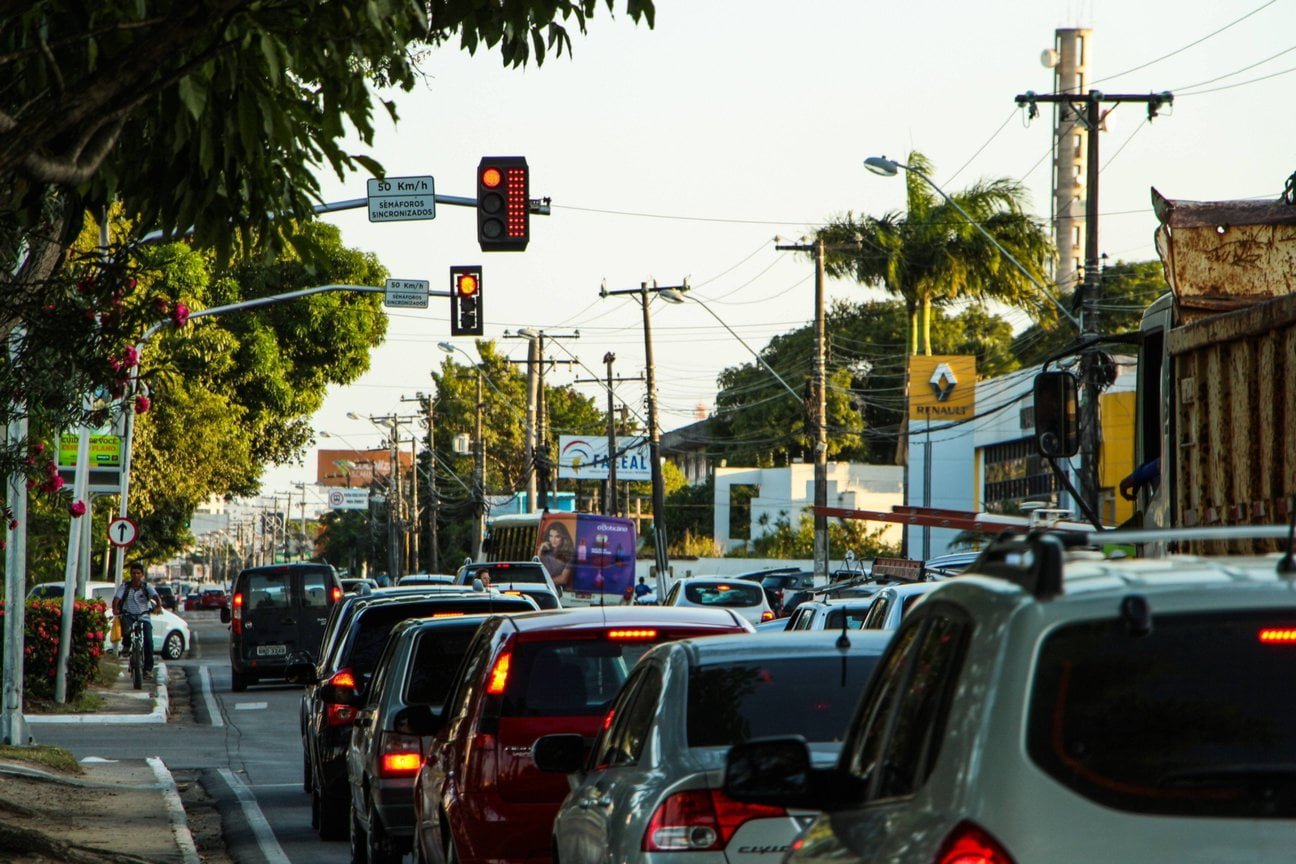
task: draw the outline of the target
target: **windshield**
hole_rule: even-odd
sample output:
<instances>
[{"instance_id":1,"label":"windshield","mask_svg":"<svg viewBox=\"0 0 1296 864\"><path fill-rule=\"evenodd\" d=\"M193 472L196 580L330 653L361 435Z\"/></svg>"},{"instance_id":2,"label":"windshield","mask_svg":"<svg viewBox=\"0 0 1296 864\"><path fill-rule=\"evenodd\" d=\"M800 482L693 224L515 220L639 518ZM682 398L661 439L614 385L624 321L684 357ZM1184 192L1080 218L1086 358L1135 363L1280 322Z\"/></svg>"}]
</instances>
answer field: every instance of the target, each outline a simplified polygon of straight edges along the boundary
<instances>
[{"instance_id":1,"label":"windshield","mask_svg":"<svg viewBox=\"0 0 1296 864\"><path fill-rule=\"evenodd\" d=\"M724 583L687 583L684 587L684 595L688 602L696 605L722 607L728 608L757 606L762 604L764 597L762 589L758 586L749 582L735 581Z\"/></svg>"}]
</instances>

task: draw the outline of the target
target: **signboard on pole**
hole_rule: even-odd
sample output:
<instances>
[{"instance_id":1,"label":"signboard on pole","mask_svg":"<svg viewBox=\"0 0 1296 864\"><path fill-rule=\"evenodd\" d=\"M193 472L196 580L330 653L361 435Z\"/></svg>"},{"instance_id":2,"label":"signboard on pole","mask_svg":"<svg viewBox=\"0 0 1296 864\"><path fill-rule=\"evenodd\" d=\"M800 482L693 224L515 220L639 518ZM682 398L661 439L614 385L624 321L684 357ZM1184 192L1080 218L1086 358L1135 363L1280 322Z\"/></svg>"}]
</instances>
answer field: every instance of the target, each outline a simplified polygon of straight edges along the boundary
<instances>
[{"instance_id":1,"label":"signboard on pole","mask_svg":"<svg viewBox=\"0 0 1296 864\"><path fill-rule=\"evenodd\" d=\"M385 284L386 290L384 301L385 306L407 308L428 308L428 301L430 284L428 280L387 279Z\"/></svg>"},{"instance_id":2,"label":"signboard on pole","mask_svg":"<svg viewBox=\"0 0 1296 864\"><path fill-rule=\"evenodd\" d=\"M608 437L564 435L559 437L558 477L564 479L591 480L606 480L609 474L608 465ZM616 438L616 473L618 481L651 481L651 464L647 437L630 436Z\"/></svg>"},{"instance_id":3,"label":"signboard on pole","mask_svg":"<svg viewBox=\"0 0 1296 864\"><path fill-rule=\"evenodd\" d=\"M115 435L95 434L90 438L89 464L91 468L119 468L121 464L121 438ZM76 466L79 436L75 433L62 433L60 437L59 460L60 467L71 468Z\"/></svg>"},{"instance_id":4,"label":"signboard on pole","mask_svg":"<svg viewBox=\"0 0 1296 864\"><path fill-rule=\"evenodd\" d=\"M930 356L914 355L909 358L909 419L951 423L971 419L975 413L976 360L974 356Z\"/></svg>"},{"instance_id":5,"label":"signboard on pole","mask_svg":"<svg viewBox=\"0 0 1296 864\"><path fill-rule=\"evenodd\" d=\"M328 505L335 510L363 510L369 507L369 493L368 489L333 488L328 491Z\"/></svg>"},{"instance_id":6,"label":"signboard on pole","mask_svg":"<svg viewBox=\"0 0 1296 864\"><path fill-rule=\"evenodd\" d=\"M372 178L367 181L368 217L370 222L427 220L435 218L435 203L434 180L432 176Z\"/></svg>"},{"instance_id":7,"label":"signboard on pole","mask_svg":"<svg viewBox=\"0 0 1296 864\"><path fill-rule=\"evenodd\" d=\"M119 516L110 521L108 528L108 538L111 545L119 547L129 547L138 539L138 529L133 520L124 516Z\"/></svg>"}]
</instances>

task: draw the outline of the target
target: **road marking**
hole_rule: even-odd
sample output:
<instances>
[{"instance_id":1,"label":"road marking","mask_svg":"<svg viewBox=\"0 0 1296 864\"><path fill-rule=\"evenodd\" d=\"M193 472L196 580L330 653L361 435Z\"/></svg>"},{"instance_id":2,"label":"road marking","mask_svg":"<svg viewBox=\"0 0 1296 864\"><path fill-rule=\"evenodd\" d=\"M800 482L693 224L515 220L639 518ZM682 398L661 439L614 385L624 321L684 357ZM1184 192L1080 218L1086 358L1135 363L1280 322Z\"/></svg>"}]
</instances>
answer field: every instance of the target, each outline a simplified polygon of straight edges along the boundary
<instances>
[{"instance_id":1,"label":"road marking","mask_svg":"<svg viewBox=\"0 0 1296 864\"><path fill-rule=\"evenodd\" d=\"M267 702L242 702L234 704L234 710L258 710L265 709L269 706Z\"/></svg>"},{"instance_id":2,"label":"road marking","mask_svg":"<svg viewBox=\"0 0 1296 864\"><path fill-rule=\"evenodd\" d=\"M214 727L224 727L223 718L214 697L209 673L206 666L200 666L199 671L199 677L203 699L208 712L210 725Z\"/></svg>"},{"instance_id":3,"label":"road marking","mask_svg":"<svg viewBox=\"0 0 1296 864\"><path fill-rule=\"evenodd\" d=\"M267 864L291 864L290 860L279 845L269 824L256 801L255 796L242 779L226 768L222 768L217 771L239 800L244 814L255 837Z\"/></svg>"}]
</instances>

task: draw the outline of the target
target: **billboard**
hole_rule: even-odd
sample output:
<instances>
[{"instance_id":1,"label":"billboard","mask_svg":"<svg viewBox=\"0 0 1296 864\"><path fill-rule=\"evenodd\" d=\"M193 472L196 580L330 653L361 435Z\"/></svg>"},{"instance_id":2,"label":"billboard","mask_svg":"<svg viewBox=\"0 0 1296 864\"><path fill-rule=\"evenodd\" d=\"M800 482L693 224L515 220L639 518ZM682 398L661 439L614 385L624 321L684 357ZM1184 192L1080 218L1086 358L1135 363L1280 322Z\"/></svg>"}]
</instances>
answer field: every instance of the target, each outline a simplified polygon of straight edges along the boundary
<instances>
[{"instance_id":1,"label":"billboard","mask_svg":"<svg viewBox=\"0 0 1296 864\"><path fill-rule=\"evenodd\" d=\"M322 449L317 452L317 469L316 482L320 485L335 487L367 487L377 480L384 480L391 475L391 449L384 448L368 450L340 449ZM407 451L398 451L398 458L402 469L408 473L412 465L412 455Z\"/></svg>"},{"instance_id":2,"label":"billboard","mask_svg":"<svg viewBox=\"0 0 1296 864\"><path fill-rule=\"evenodd\" d=\"M543 514L537 539L536 556L549 572L555 583L579 599L583 596L606 595L621 597L633 586L637 537L633 519L581 513L549 513Z\"/></svg>"},{"instance_id":3,"label":"billboard","mask_svg":"<svg viewBox=\"0 0 1296 864\"><path fill-rule=\"evenodd\" d=\"M913 355L908 358L909 366L908 398L910 419L942 422L969 421L975 414L976 365L974 356L942 355Z\"/></svg>"},{"instance_id":4,"label":"billboard","mask_svg":"<svg viewBox=\"0 0 1296 864\"><path fill-rule=\"evenodd\" d=\"M558 476L562 479L591 480L606 480L608 476L608 438L604 436L581 436L561 435L559 440ZM616 472L618 481L646 481L651 479L648 439L640 435L616 438Z\"/></svg>"}]
</instances>

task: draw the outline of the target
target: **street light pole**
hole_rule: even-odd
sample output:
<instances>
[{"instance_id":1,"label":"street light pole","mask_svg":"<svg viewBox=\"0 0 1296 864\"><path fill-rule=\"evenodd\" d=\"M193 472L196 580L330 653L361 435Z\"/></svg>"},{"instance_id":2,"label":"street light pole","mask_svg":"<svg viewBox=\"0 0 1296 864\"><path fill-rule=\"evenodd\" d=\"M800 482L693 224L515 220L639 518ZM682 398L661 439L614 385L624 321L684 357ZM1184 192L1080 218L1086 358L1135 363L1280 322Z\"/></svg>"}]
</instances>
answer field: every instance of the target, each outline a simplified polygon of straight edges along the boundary
<instances>
[{"instance_id":1,"label":"street light pole","mask_svg":"<svg viewBox=\"0 0 1296 864\"><path fill-rule=\"evenodd\" d=\"M613 375L612 370L616 355L612 352L606 352L603 359L606 365L607 383L608 445L608 473L607 488L602 508L605 515L618 515L616 496L616 474L617 451L614 405Z\"/></svg>"},{"instance_id":2,"label":"street light pole","mask_svg":"<svg viewBox=\"0 0 1296 864\"><path fill-rule=\"evenodd\" d=\"M655 374L651 334L651 319L649 306L652 295L656 294L673 303L683 303L683 293L690 289L686 278L682 285L673 287L659 286L654 281L650 289L648 282L641 282L639 289L608 290L605 284L600 291L600 296L635 295L639 301L642 309L645 352L650 464L652 483L654 540L656 575L656 589L659 603L665 599L669 566L667 530L665 524L664 480L662 472Z\"/></svg>"}]
</instances>

